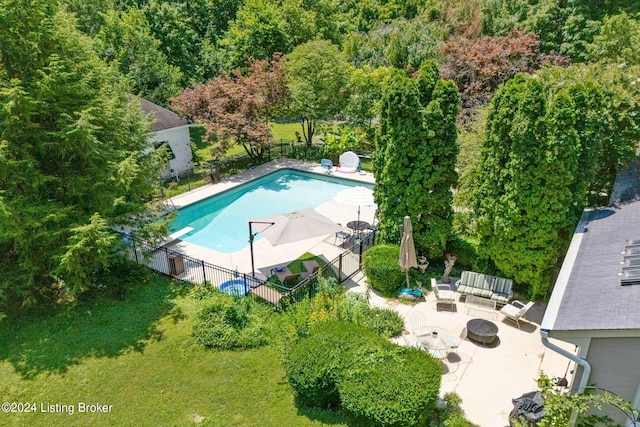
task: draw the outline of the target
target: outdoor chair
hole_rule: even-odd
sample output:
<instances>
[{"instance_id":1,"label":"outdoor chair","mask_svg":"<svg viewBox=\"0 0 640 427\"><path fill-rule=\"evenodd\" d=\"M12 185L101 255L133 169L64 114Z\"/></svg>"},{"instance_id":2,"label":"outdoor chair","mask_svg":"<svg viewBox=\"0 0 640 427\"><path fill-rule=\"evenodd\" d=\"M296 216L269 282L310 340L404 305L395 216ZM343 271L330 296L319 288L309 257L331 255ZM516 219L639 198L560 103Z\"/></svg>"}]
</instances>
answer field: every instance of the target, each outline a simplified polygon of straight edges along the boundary
<instances>
[{"instance_id":1,"label":"outdoor chair","mask_svg":"<svg viewBox=\"0 0 640 427\"><path fill-rule=\"evenodd\" d=\"M338 246L343 246L346 241L351 238L351 233L343 230L341 231L336 232L334 240L334 246L337 242L339 238L340 240L340 245Z\"/></svg>"},{"instance_id":2,"label":"outdoor chair","mask_svg":"<svg viewBox=\"0 0 640 427\"><path fill-rule=\"evenodd\" d=\"M431 284L434 295L436 299L436 309L439 304L444 304L449 305L453 311L453 309L456 302L456 295L454 291L452 291L450 285L438 284L435 278L431 278Z\"/></svg>"},{"instance_id":3,"label":"outdoor chair","mask_svg":"<svg viewBox=\"0 0 640 427\"><path fill-rule=\"evenodd\" d=\"M426 330L427 324L426 318L423 312L416 311L412 311L407 317L405 322L407 327L415 337L430 333L431 332Z\"/></svg>"},{"instance_id":4,"label":"outdoor chair","mask_svg":"<svg viewBox=\"0 0 640 427\"><path fill-rule=\"evenodd\" d=\"M333 166L333 164L331 160L329 159L321 159L321 166L327 174L331 174Z\"/></svg>"},{"instance_id":5,"label":"outdoor chair","mask_svg":"<svg viewBox=\"0 0 640 427\"><path fill-rule=\"evenodd\" d=\"M506 305L499 311L506 316L504 317L516 323L519 329L521 328L519 322L530 308L534 305L534 301L530 301L526 304L518 300L514 300L514 301Z\"/></svg>"},{"instance_id":6,"label":"outdoor chair","mask_svg":"<svg viewBox=\"0 0 640 427\"><path fill-rule=\"evenodd\" d=\"M311 261L306 261L302 262L302 264L306 270L306 272L301 273L301 277L305 279L319 272L321 267L317 261L315 260L309 260Z\"/></svg>"},{"instance_id":7,"label":"outdoor chair","mask_svg":"<svg viewBox=\"0 0 640 427\"><path fill-rule=\"evenodd\" d=\"M339 164L337 168L336 166L336 171L344 173L353 173L357 172L360 164L360 160L357 154L351 151L344 152L339 158Z\"/></svg>"},{"instance_id":8,"label":"outdoor chair","mask_svg":"<svg viewBox=\"0 0 640 427\"><path fill-rule=\"evenodd\" d=\"M292 285L296 283L300 276L300 272L295 274L290 271L288 267L276 267L271 270L271 274L276 275L282 284L286 286Z\"/></svg>"}]
</instances>

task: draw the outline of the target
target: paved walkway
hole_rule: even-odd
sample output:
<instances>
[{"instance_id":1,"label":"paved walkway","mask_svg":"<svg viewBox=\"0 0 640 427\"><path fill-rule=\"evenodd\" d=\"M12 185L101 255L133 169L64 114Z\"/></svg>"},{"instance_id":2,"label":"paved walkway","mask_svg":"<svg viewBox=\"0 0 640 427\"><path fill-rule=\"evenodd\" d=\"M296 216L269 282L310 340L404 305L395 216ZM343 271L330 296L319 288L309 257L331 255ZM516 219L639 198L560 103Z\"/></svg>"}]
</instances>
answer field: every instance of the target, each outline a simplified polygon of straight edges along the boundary
<instances>
[{"instance_id":1,"label":"paved walkway","mask_svg":"<svg viewBox=\"0 0 640 427\"><path fill-rule=\"evenodd\" d=\"M450 392L456 392L462 399L462 408L469 420L482 427L498 427L509 426L508 416L513 407L511 399L537 389L536 379L541 371L552 377L561 377L565 375L569 360L543 346L540 338L539 327L545 307L538 304L528 312L527 322L523 322L520 330L512 321L504 320L504 316L497 311L486 311L469 307L469 314L464 303L457 301L454 310L444 307L436 308L436 302L432 292L415 303L402 303L395 299L389 300L383 298L374 292L369 292L370 303L375 306L394 309L406 319L414 312L422 312L429 325L445 329L454 335L463 334L467 321L473 318L484 318L495 323L499 327L497 344L486 347L464 339L455 353L450 353L445 361L445 371L441 385L441 395ZM345 283L349 291L363 293L367 292L366 278L360 273L351 280ZM562 342L550 340L555 344L571 352L575 349ZM401 338L394 341L405 346L405 340Z\"/></svg>"}]
</instances>

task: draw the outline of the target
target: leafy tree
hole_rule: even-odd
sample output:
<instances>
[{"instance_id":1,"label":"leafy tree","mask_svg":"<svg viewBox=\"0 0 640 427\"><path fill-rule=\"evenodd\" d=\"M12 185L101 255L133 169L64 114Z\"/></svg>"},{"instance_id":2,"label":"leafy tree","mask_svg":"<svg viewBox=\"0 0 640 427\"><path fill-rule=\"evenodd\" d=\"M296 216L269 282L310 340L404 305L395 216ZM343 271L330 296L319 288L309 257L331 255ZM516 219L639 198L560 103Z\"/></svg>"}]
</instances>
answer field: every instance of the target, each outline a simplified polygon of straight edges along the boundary
<instances>
[{"instance_id":1,"label":"leafy tree","mask_svg":"<svg viewBox=\"0 0 640 427\"><path fill-rule=\"evenodd\" d=\"M487 123L487 135L480 176L480 189L478 197L478 228L481 240L479 246L480 252L493 261L497 268L520 283L531 284L530 292L534 297L545 296L550 278L550 271L556 263L563 241L560 231L570 228L571 220L568 214L572 198L569 188L573 183L577 165L578 137L575 131L575 104L564 90L547 100L542 85L538 80L518 75L496 94Z\"/></svg>"},{"instance_id":2,"label":"leafy tree","mask_svg":"<svg viewBox=\"0 0 640 427\"><path fill-rule=\"evenodd\" d=\"M281 9L274 3L264 0L246 0L238 11L236 18L230 25L223 38L219 40L218 46L221 50L223 69L228 70L243 68L249 59L267 60L277 53L289 53L292 48L292 41L284 22Z\"/></svg>"},{"instance_id":3,"label":"leafy tree","mask_svg":"<svg viewBox=\"0 0 640 427\"><path fill-rule=\"evenodd\" d=\"M338 47L325 40L319 40L306 43L295 48L287 57L287 71L288 85L291 95L290 113L294 116L300 118L304 138L307 144L311 145L318 120L332 119L344 110L348 96L347 90L349 81L348 64L343 54L339 51Z\"/></svg>"},{"instance_id":4,"label":"leafy tree","mask_svg":"<svg viewBox=\"0 0 640 427\"><path fill-rule=\"evenodd\" d=\"M145 17L139 10L131 9L127 12L110 11L102 15L105 22L97 36L96 48L108 62L118 67L121 73L131 78L133 92L159 105L167 106L169 98L178 94L181 88L182 74L178 67L169 65L165 56L160 50L160 42L154 38Z\"/></svg>"},{"instance_id":5,"label":"leafy tree","mask_svg":"<svg viewBox=\"0 0 640 427\"><path fill-rule=\"evenodd\" d=\"M153 193L161 163L154 155L140 155L147 146L148 124L144 122L138 101L128 99L128 88L119 82L119 76L98 59L89 39L76 30L76 22L55 1L0 1L0 92L0 181L2 185L0 196L0 235L2 280L0 284L0 299L7 307L78 294L94 285L92 278L109 269L117 256L109 228L118 225L142 226L152 218L145 213L145 204Z\"/></svg>"},{"instance_id":6,"label":"leafy tree","mask_svg":"<svg viewBox=\"0 0 640 427\"><path fill-rule=\"evenodd\" d=\"M539 70L536 77L515 76L492 99L475 195L475 215L480 238L479 251L501 270L521 284L529 284L528 291L532 297L544 296L550 283L552 270L564 248L585 205L600 204L609 197L616 173L624 163L634 155L639 136L636 115L640 92L635 87L637 69L624 70L616 66L595 65L591 66L573 66L566 69L550 67Z\"/></svg>"},{"instance_id":7,"label":"leafy tree","mask_svg":"<svg viewBox=\"0 0 640 427\"><path fill-rule=\"evenodd\" d=\"M384 66L392 66L396 68L416 70L422 62L438 58L438 47L445 41L446 34L441 23L437 21L430 21L421 16L411 20L399 19L389 23L380 23L367 33L353 33L346 39L344 49L350 61L359 67L367 65L373 68Z\"/></svg>"},{"instance_id":8,"label":"leafy tree","mask_svg":"<svg viewBox=\"0 0 640 427\"><path fill-rule=\"evenodd\" d=\"M151 0L145 7L141 8L146 17L154 37L160 41L160 49L170 64L179 68L184 75L183 85L202 81L204 73L203 66L204 40L199 35L193 25L193 19L195 11L190 10L191 1L182 2L176 1Z\"/></svg>"},{"instance_id":9,"label":"leafy tree","mask_svg":"<svg viewBox=\"0 0 640 427\"><path fill-rule=\"evenodd\" d=\"M599 34L595 36L592 43L587 46L588 55L588 59L592 61L602 60L617 63L636 64L640 64L640 54L637 47L640 43L640 22L631 18L625 13L609 17L605 17Z\"/></svg>"},{"instance_id":10,"label":"leafy tree","mask_svg":"<svg viewBox=\"0 0 640 427\"><path fill-rule=\"evenodd\" d=\"M277 55L271 62L263 61L251 61L247 77L237 70L231 75L223 74L207 83L191 89L185 89L182 94L172 101L173 110L198 122L206 126L206 138L211 142L218 142L212 153L222 156L232 144L240 144L251 158L261 159L273 141L269 120L281 106L285 104L288 94L284 80L284 61Z\"/></svg>"},{"instance_id":11,"label":"leafy tree","mask_svg":"<svg viewBox=\"0 0 640 427\"><path fill-rule=\"evenodd\" d=\"M591 386L587 386L585 392L568 394L556 387L554 380L543 373L537 380L544 402L544 408L545 416L537 423L542 427L549 427L569 425L573 411L578 415L576 427L585 427L598 425L611 426L619 425L606 415L598 415L596 411L601 411L605 406L616 407L616 412L621 411L629 421L635 421L639 415L638 410L633 408L632 404L614 393Z\"/></svg>"},{"instance_id":12,"label":"leafy tree","mask_svg":"<svg viewBox=\"0 0 640 427\"><path fill-rule=\"evenodd\" d=\"M442 75L455 81L460 90L463 108L463 113L467 114L474 108L489 102L493 94L498 87L519 72L531 72L543 65L554 61L564 63L557 57L553 58L540 53L538 37L532 33L525 33L520 30L514 30L504 37L492 37L486 36L476 39L467 39L461 38L448 40L442 49L446 61L442 69Z\"/></svg>"},{"instance_id":13,"label":"leafy tree","mask_svg":"<svg viewBox=\"0 0 640 427\"><path fill-rule=\"evenodd\" d=\"M374 194L380 219L378 226L382 242L396 243L399 237L398 228L407 214L413 219L414 239L417 249L431 257L442 256L447 240L450 236L453 212L451 204L452 198L451 188L455 185L457 177L455 165L458 148L456 143L457 133L455 125L459 107L458 90L453 82L440 79L438 70L434 63L428 62L421 66L416 79L412 79L397 71L391 78L384 94L380 119L380 126L374 162L374 172L377 184Z\"/></svg>"},{"instance_id":14,"label":"leafy tree","mask_svg":"<svg viewBox=\"0 0 640 427\"><path fill-rule=\"evenodd\" d=\"M346 114L351 121L358 125L364 126L368 129L373 129L373 120L376 118L382 96L382 92L388 77L392 71L392 67L380 67L370 70L368 66L361 68L352 68L350 73L349 84L349 100L346 107Z\"/></svg>"}]
</instances>

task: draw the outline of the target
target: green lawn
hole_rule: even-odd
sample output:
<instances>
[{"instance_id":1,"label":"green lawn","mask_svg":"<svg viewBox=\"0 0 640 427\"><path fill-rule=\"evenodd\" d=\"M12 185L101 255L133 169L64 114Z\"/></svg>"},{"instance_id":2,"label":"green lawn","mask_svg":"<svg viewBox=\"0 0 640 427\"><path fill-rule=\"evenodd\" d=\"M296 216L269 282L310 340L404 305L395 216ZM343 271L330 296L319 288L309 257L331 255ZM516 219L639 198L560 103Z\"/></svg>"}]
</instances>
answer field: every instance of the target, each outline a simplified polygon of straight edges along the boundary
<instances>
[{"instance_id":1,"label":"green lawn","mask_svg":"<svg viewBox=\"0 0 640 427\"><path fill-rule=\"evenodd\" d=\"M267 347L249 351L221 352L205 350L191 339L191 320L197 309L197 301L187 296L190 287L153 275L148 282L138 285L123 302L102 297L92 303L80 303L50 315L36 314L24 319L0 322L0 388L4 402L36 403L37 413L0 413L0 426L192 426L273 426L294 425L299 426L346 425L342 415L323 411L310 411L297 407L275 348ZM111 412L90 414L76 412L79 403L111 405ZM41 405L72 405L76 413L41 413Z\"/></svg>"}]
</instances>

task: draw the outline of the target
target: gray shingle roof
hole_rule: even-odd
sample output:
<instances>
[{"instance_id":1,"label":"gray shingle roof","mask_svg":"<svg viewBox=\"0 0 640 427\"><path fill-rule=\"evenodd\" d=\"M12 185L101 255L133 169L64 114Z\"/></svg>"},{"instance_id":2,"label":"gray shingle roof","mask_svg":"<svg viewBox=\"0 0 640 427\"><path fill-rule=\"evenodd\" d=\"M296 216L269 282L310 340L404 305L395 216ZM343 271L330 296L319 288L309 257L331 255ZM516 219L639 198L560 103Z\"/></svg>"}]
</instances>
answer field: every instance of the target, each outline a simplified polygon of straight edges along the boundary
<instances>
[{"instance_id":1,"label":"gray shingle roof","mask_svg":"<svg viewBox=\"0 0 640 427\"><path fill-rule=\"evenodd\" d=\"M142 110L145 115L151 114L155 119L150 129L154 132L178 127L188 125L189 121L181 117L174 112L144 99L140 99L141 107Z\"/></svg>"},{"instance_id":2,"label":"gray shingle roof","mask_svg":"<svg viewBox=\"0 0 640 427\"><path fill-rule=\"evenodd\" d=\"M627 239L640 239L640 181L638 163L636 162L618 176L612 198L613 202L610 206L584 212L574 238L579 244L574 259L568 252L563 269L570 268L570 273L564 285L561 273L549 304L549 308L542 325L544 329L559 330L595 330L640 329L640 285L621 286L618 274L621 270L622 253Z\"/></svg>"}]
</instances>

